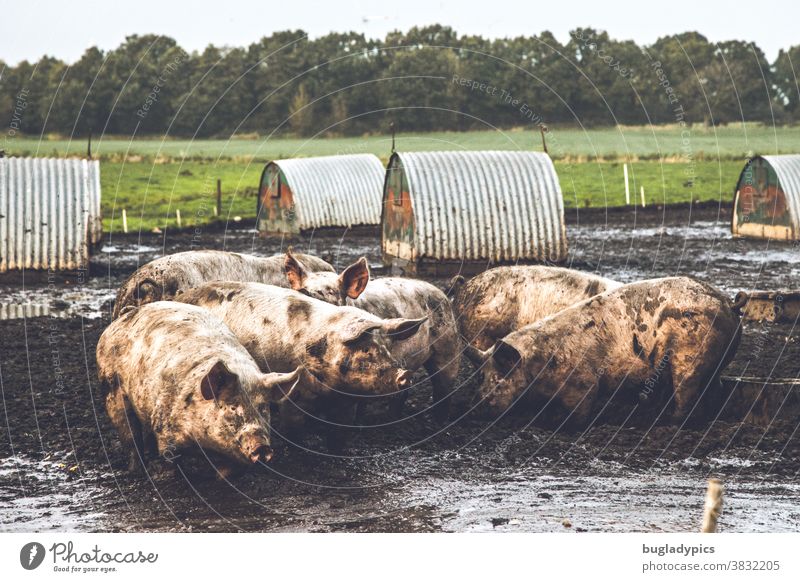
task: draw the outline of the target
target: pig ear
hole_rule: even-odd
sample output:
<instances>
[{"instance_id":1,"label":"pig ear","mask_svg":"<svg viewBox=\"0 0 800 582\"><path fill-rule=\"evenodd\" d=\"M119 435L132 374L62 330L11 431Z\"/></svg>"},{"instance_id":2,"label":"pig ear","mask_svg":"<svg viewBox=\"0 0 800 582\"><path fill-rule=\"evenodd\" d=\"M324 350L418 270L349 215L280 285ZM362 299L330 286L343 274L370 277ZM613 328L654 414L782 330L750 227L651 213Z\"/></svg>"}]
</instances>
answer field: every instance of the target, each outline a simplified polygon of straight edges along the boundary
<instances>
[{"instance_id":1,"label":"pig ear","mask_svg":"<svg viewBox=\"0 0 800 582\"><path fill-rule=\"evenodd\" d=\"M385 320L383 328L390 340L397 341L402 341L414 336L420 329L423 323L427 321L427 317L416 319L408 319L400 318Z\"/></svg>"},{"instance_id":2,"label":"pig ear","mask_svg":"<svg viewBox=\"0 0 800 582\"><path fill-rule=\"evenodd\" d=\"M358 340L368 333L383 327L383 323L379 321L371 321L362 319L358 319L349 323L348 323L340 333L340 337L345 344L354 342Z\"/></svg>"},{"instance_id":3,"label":"pig ear","mask_svg":"<svg viewBox=\"0 0 800 582\"><path fill-rule=\"evenodd\" d=\"M475 366L480 366L488 360L491 354L491 349L484 351L482 351L475 347L469 344L467 344L464 349L464 354Z\"/></svg>"},{"instance_id":4,"label":"pig ear","mask_svg":"<svg viewBox=\"0 0 800 582\"><path fill-rule=\"evenodd\" d=\"M202 395L205 400L223 400L233 395L239 387L239 380L237 375L229 370L227 366L220 359L212 367L201 382L201 391Z\"/></svg>"},{"instance_id":5,"label":"pig ear","mask_svg":"<svg viewBox=\"0 0 800 582\"><path fill-rule=\"evenodd\" d=\"M339 277L339 286L342 294L352 299L358 298L364 291L370 279L370 275L368 265L366 258L361 257L358 261L346 268Z\"/></svg>"},{"instance_id":6,"label":"pig ear","mask_svg":"<svg viewBox=\"0 0 800 582\"><path fill-rule=\"evenodd\" d=\"M521 364L522 356L518 350L509 344L502 340L498 340L495 344L491 351L491 355L494 361L495 366L500 373L506 376L515 370Z\"/></svg>"},{"instance_id":7,"label":"pig ear","mask_svg":"<svg viewBox=\"0 0 800 582\"><path fill-rule=\"evenodd\" d=\"M148 278L139 283L136 289L136 296L140 304L148 303L160 300L162 297L161 287L153 280Z\"/></svg>"},{"instance_id":8,"label":"pig ear","mask_svg":"<svg viewBox=\"0 0 800 582\"><path fill-rule=\"evenodd\" d=\"M294 371L287 373L271 373L265 374L264 383L268 387L269 393L269 401L280 404L287 400L291 395L297 386L300 380L300 373L302 368L298 367Z\"/></svg>"},{"instance_id":9,"label":"pig ear","mask_svg":"<svg viewBox=\"0 0 800 582\"><path fill-rule=\"evenodd\" d=\"M287 250L284 262L284 269L288 279L291 288L295 290L299 290L303 288L307 277L307 272L300 262L296 259L290 250Z\"/></svg>"}]
</instances>

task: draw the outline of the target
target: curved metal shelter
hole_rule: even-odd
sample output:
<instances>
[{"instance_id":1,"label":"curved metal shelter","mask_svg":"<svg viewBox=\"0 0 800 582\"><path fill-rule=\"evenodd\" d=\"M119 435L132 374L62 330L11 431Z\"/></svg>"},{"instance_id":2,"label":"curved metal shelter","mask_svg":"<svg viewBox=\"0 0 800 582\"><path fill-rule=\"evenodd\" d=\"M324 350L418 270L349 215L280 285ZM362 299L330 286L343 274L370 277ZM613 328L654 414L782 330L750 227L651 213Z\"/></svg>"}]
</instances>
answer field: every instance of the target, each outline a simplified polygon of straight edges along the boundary
<instances>
[{"instance_id":1,"label":"curved metal shelter","mask_svg":"<svg viewBox=\"0 0 800 582\"><path fill-rule=\"evenodd\" d=\"M356 154L269 161L262 173L259 195L258 214L258 228L263 233L297 233L312 229L333 227L346 228L363 225L378 225L380 221L380 205L384 168L378 157L371 154Z\"/></svg>"},{"instance_id":2,"label":"curved metal shelter","mask_svg":"<svg viewBox=\"0 0 800 582\"><path fill-rule=\"evenodd\" d=\"M494 264L499 263L564 261L568 251L562 194L552 159L545 153L509 151L443 151L393 153L387 169L383 195L382 244L384 263L405 271L462 269L466 263Z\"/></svg>"},{"instance_id":3,"label":"curved metal shelter","mask_svg":"<svg viewBox=\"0 0 800 582\"><path fill-rule=\"evenodd\" d=\"M82 159L26 158L0 158L0 272L25 269L42 270L72 270L88 268L90 249L102 238L100 170L99 162Z\"/></svg>"},{"instance_id":4,"label":"curved metal shelter","mask_svg":"<svg viewBox=\"0 0 800 582\"><path fill-rule=\"evenodd\" d=\"M800 240L800 155L770 155L752 157L742 171L736 186L732 222L732 232L734 236L741 236L785 240Z\"/></svg>"}]
</instances>

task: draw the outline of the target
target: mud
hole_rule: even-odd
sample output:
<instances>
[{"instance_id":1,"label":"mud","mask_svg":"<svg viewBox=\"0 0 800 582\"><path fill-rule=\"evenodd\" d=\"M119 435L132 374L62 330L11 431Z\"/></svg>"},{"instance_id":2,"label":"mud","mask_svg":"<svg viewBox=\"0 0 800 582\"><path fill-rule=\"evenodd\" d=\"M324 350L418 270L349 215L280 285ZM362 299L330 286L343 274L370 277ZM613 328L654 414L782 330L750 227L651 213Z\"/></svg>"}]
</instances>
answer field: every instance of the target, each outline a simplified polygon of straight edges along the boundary
<instances>
[{"instance_id":1,"label":"mud","mask_svg":"<svg viewBox=\"0 0 800 582\"><path fill-rule=\"evenodd\" d=\"M278 439L276 461L233 482L220 482L163 462L155 464L144 478L127 475L124 458L99 398L93 350L108 321L115 289L138 266L164 253L205 247L270 255L292 243L297 251L317 253L340 269L364 254L377 274L381 273L378 241L365 235L317 236L300 240L259 239L251 230L150 235L107 236L104 252L96 253L85 281L0 283L0 305L23 305L0 324L0 396L0 531L567 531L694 531L699 528L706 477L721 477L727 490L720 528L724 531L797 531L800 527L800 438L798 421L777 420L764 426L718 421L692 428L645 422L595 423L580 433L530 425L530 415L509 414L497 419L480 418L468 405L477 380L467 363L459 378L455 414L448 426L438 426L427 409L431 391L425 379L413 390L403 419L387 423L381 406L372 406L340 455L331 455L319 435L297 444ZM733 295L737 290L797 287L800 251L796 245L730 239L726 213L711 209L649 210L635 214L594 212L569 215L570 265L622 281L676 274L695 275ZM795 378L800 374L800 348L795 324L747 323L738 355L726 373L760 377ZM23 306L35 303L48 311L38 313Z\"/></svg>"}]
</instances>

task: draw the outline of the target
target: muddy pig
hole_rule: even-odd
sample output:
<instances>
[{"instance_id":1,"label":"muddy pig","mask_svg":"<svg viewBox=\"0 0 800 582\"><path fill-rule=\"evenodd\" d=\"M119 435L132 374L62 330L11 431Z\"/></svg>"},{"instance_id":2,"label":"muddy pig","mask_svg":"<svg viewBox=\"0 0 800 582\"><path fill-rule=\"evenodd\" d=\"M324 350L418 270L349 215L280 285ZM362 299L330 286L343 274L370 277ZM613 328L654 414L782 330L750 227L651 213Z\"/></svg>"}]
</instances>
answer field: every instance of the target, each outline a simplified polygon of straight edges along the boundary
<instances>
[{"instance_id":1,"label":"muddy pig","mask_svg":"<svg viewBox=\"0 0 800 582\"><path fill-rule=\"evenodd\" d=\"M116 318L122 309L129 305L142 305L155 301L172 299L180 292L213 280L252 281L288 287L284 271L284 256L261 257L230 252L211 250L197 250L176 253L159 258L144 265L135 271L118 290L112 317ZM330 264L312 255L296 254L296 259L308 272L327 271L335 271Z\"/></svg>"},{"instance_id":2,"label":"muddy pig","mask_svg":"<svg viewBox=\"0 0 800 582\"><path fill-rule=\"evenodd\" d=\"M337 305L351 305L381 318L428 318L417 335L407 341L393 342L390 346L393 355L411 372L424 368L429 375L433 388L434 416L441 422L448 419L450 395L459 370L462 347L451 305L446 295L432 284L419 280L395 277L371 279L367 261L363 257L339 274L328 272L310 273L290 252L286 254L285 268L290 287L309 296ZM392 416L398 417L408 393L405 389L392 403Z\"/></svg>"},{"instance_id":3,"label":"muddy pig","mask_svg":"<svg viewBox=\"0 0 800 582\"><path fill-rule=\"evenodd\" d=\"M453 292L453 307L463 339L482 351L488 349L498 340L514 331L531 324L595 295L620 287L620 283L592 274L564 268L544 266L506 266L489 269L464 283L462 277L455 277L452 286Z\"/></svg>"},{"instance_id":4,"label":"muddy pig","mask_svg":"<svg viewBox=\"0 0 800 582\"><path fill-rule=\"evenodd\" d=\"M557 402L579 424L587 422L597 398L639 390L639 400L664 400L673 407L673 420L685 419L693 410L707 386L711 398L719 394L719 375L735 354L740 337L739 317L732 311L731 301L715 288L688 277L671 277L644 281L623 286L581 302L550 317L511 333L484 352L469 346L466 353L476 364L483 364L484 379L479 394L496 411L504 410L523 397Z\"/></svg>"},{"instance_id":5,"label":"muddy pig","mask_svg":"<svg viewBox=\"0 0 800 582\"><path fill-rule=\"evenodd\" d=\"M263 370L284 371L303 365L301 381L291 402L281 408L280 415L297 431L302 425L304 416L321 411L338 424L352 423L355 397L396 393L411 384L412 374L401 366L386 347L388 343L403 342L415 337L426 318L409 319L405 318L381 319L357 308L337 306L311 298L292 290L257 283L211 282L181 294L177 300L205 308L225 322Z\"/></svg>"},{"instance_id":6,"label":"muddy pig","mask_svg":"<svg viewBox=\"0 0 800 582\"><path fill-rule=\"evenodd\" d=\"M269 461L272 455L269 430L270 414L269 405L290 395L299 378L299 371L264 374L226 325L204 309L181 303L165 301L138 307L127 307L103 333L97 346L98 375L108 414L130 456L132 471L145 464L149 453L156 452L169 460L185 452L199 452L210 457L220 476L226 477L238 473L254 463Z\"/></svg>"}]
</instances>

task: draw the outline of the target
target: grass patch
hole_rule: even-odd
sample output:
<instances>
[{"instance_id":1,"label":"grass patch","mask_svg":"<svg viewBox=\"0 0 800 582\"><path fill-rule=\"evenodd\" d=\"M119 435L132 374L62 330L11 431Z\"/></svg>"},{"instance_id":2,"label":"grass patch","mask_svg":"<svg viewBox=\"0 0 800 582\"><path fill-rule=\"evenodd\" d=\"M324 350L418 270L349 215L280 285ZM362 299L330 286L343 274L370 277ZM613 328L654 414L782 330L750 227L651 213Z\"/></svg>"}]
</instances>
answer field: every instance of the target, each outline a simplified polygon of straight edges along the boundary
<instances>
[{"instance_id":1,"label":"grass patch","mask_svg":"<svg viewBox=\"0 0 800 582\"><path fill-rule=\"evenodd\" d=\"M177 228L176 210L180 210L182 228L204 225L216 220L231 221L237 216L244 218L254 218L256 213L256 195L262 169L261 165L226 161L217 163L192 162L159 164L106 162L101 164L102 207L104 230L108 232L122 232L122 209L126 210L129 231ZM216 202L216 180L221 179L222 193L222 215L215 218L214 209Z\"/></svg>"},{"instance_id":2,"label":"grass patch","mask_svg":"<svg viewBox=\"0 0 800 582\"><path fill-rule=\"evenodd\" d=\"M191 161L182 163L138 163L104 162L101 169L103 222L106 232L120 232L122 228L122 208L126 209L129 232L177 227L176 210L180 209L183 228L208 224L215 220L213 210L216 199L216 180L221 179L223 196L221 221L229 221L238 216L247 219L255 219L257 190L262 168L262 164L231 161L217 163ZM632 202L639 204L640 187L644 185L647 205L714 200L732 200L733 192L742 164L735 161L698 161L693 164L640 160L629 164L629 171ZM622 162L572 162L556 161L566 207L593 207L622 206L625 202Z\"/></svg>"},{"instance_id":3,"label":"grass patch","mask_svg":"<svg viewBox=\"0 0 800 582\"><path fill-rule=\"evenodd\" d=\"M549 151L554 159L588 161L599 159L609 160L654 159L685 156L700 160L717 159L741 160L754 153L800 153L800 127L772 127L750 123L716 127L693 126L687 130L676 126L645 126L586 129L570 127L553 127L548 138ZM186 159L215 161L219 159L265 162L271 159L357 153L373 153L383 158L390 154L391 139L388 133L358 137L276 138L265 137L203 140L139 138L132 140L109 136L94 139L93 154L107 161L121 161L125 159L168 161ZM537 128L527 127L495 131L437 132L422 134L398 134L397 147L400 151L467 150L495 149L499 150L542 149ZM16 137L5 141L7 155L65 156L83 156L86 152L86 139L70 140L46 136L42 139Z\"/></svg>"},{"instance_id":4,"label":"grass patch","mask_svg":"<svg viewBox=\"0 0 800 582\"><path fill-rule=\"evenodd\" d=\"M693 163L662 163L658 161L640 161L629 164L630 197L633 204L640 204L640 190L644 187L646 203L650 205L705 201L732 201L736 183L743 166L739 161L700 161ZM557 162L556 166L566 207L597 207L620 206L625 204L625 191L623 162L581 163Z\"/></svg>"}]
</instances>

